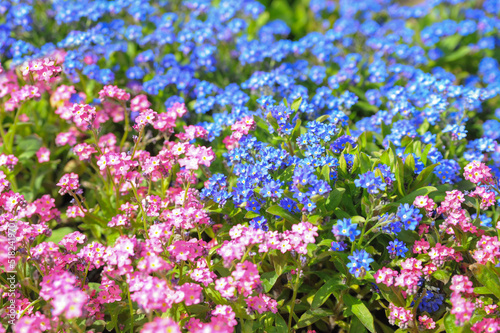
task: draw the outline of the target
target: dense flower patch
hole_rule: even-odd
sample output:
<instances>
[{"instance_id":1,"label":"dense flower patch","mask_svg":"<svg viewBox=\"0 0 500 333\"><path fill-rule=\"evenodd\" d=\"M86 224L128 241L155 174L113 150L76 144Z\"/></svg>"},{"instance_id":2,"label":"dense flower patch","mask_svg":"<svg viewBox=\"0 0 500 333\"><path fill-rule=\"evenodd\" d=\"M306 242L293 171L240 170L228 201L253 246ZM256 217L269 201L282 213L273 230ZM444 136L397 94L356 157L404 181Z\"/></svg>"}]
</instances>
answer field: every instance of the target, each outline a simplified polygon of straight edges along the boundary
<instances>
[{"instance_id":1,"label":"dense flower patch","mask_svg":"<svg viewBox=\"0 0 500 333\"><path fill-rule=\"evenodd\" d=\"M321 0L273 1L267 6L254 0L116 1L0 1L0 276L2 332L278 332L500 332L500 186L500 102L500 1L430 1L411 5L389 0Z\"/></svg>"}]
</instances>

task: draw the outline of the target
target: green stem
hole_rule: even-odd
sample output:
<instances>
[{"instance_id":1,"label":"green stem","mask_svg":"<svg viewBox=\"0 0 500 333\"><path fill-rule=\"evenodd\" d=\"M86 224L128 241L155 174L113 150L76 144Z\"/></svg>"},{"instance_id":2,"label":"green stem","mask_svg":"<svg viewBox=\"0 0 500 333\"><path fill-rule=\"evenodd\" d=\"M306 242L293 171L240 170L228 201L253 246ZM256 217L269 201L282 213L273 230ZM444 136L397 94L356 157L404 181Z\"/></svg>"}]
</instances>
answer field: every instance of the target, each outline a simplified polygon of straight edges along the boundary
<instances>
[{"instance_id":1,"label":"green stem","mask_svg":"<svg viewBox=\"0 0 500 333\"><path fill-rule=\"evenodd\" d=\"M300 280L298 269L297 268L296 275L296 281L293 287L293 293L290 308L288 324L288 332L291 332L292 323L294 307L296 298L297 296L298 289L298 285Z\"/></svg>"},{"instance_id":2,"label":"green stem","mask_svg":"<svg viewBox=\"0 0 500 333\"><path fill-rule=\"evenodd\" d=\"M85 281L90 267L90 263L91 265L90 260L88 264L86 267L85 273L82 280L81 286L82 290L85 284Z\"/></svg>"},{"instance_id":3,"label":"green stem","mask_svg":"<svg viewBox=\"0 0 500 333\"><path fill-rule=\"evenodd\" d=\"M71 320L71 324L75 329L78 333L83 333L83 332L80 327L76 324L76 319L72 321Z\"/></svg>"},{"instance_id":4,"label":"green stem","mask_svg":"<svg viewBox=\"0 0 500 333\"><path fill-rule=\"evenodd\" d=\"M12 154L12 149L14 141L15 136L15 132L20 113L21 113L21 106L19 106L16 110L13 123L9 128L8 132L5 136L5 138L8 141L4 141L6 152L6 154Z\"/></svg>"},{"instance_id":5,"label":"green stem","mask_svg":"<svg viewBox=\"0 0 500 333\"><path fill-rule=\"evenodd\" d=\"M136 188L132 181L131 183L130 181L132 188L133 192L136 199L137 200L141 210L143 223L145 232L145 237L148 238L149 238L148 234L147 230L148 231L146 220L146 214L143 206L139 196Z\"/></svg>"},{"instance_id":6,"label":"green stem","mask_svg":"<svg viewBox=\"0 0 500 333\"><path fill-rule=\"evenodd\" d=\"M121 151L125 143L128 136L128 134L130 130L129 119L129 115L127 111L127 106L126 108L125 103L122 103L122 105L124 109L125 124L125 128L123 136L120 143L120 151Z\"/></svg>"},{"instance_id":7,"label":"green stem","mask_svg":"<svg viewBox=\"0 0 500 333\"><path fill-rule=\"evenodd\" d=\"M129 286L127 284L127 294L128 302L130 313L130 333L133 333L133 322L134 324L133 315L134 315L133 306L130 294Z\"/></svg>"},{"instance_id":8,"label":"green stem","mask_svg":"<svg viewBox=\"0 0 500 333\"><path fill-rule=\"evenodd\" d=\"M135 151L136 152L143 135L144 129L143 127L139 133L138 139L137 140L134 146L133 152L132 152L131 156L133 159L135 155Z\"/></svg>"},{"instance_id":9,"label":"green stem","mask_svg":"<svg viewBox=\"0 0 500 333\"><path fill-rule=\"evenodd\" d=\"M22 318L22 317L29 308L33 306L39 302L40 302L40 299L38 299L36 300L31 303L19 314L18 319Z\"/></svg>"}]
</instances>

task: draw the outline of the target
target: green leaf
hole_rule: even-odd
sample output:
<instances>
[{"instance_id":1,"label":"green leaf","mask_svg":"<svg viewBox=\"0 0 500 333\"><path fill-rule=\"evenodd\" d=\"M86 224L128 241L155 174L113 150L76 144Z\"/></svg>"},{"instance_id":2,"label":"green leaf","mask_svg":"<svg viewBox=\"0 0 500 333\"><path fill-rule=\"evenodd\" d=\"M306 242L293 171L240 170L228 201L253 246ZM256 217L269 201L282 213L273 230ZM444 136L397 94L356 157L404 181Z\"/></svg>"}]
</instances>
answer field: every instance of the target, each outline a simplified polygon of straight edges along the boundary
<instances>
[{"instance_id":1,"label":"green leaf","mask_svg":"<svg viewBox=\"0 0 500 333\"><path fill-rule=\"evenodd\" d=\"M319 117L316 120L316 122L322 122L330 118L330 115L323 115Z\"/></svg>"},{"instance_id":2,"label":"green leaf","mask_svg":"<svg viewBox=\"0 0 500 333\"><path fill-rule=\"evenodd\" d=\"M321 178L327 182L331 181L330 180L330 167L328 165L324 165L321 170Z\"/></svg>"},{"instance_id":3,"label":"green leaf","mask_svg":"<svg viewBox=\"0 0 500 333\"><path fill-rule=\"evenodd\" d=\"M469 54L471 50L470 47L466 46L463 46L456 51L447 56L443 59L445 62L449 62L454 61L463 57Z\"/></svg>"},{"instance_id":4,"label":"green leaf","mask_svg":"<svg viewBox=\"0 0 500 333\"><path fill-rule=\"evenodd\" d=\"M343 173L345 176L348 172L347 171L347 164L343 152L339 158L339 168Z\"/></svg>"},{"instance_id":5,"label":"green leaf","mask_svg":"<svg viewBox=\"0 0 500 333\"><path fill-rule=\"evenodd\" d=\"M195 305L191 305L188 307L190 313L193 314L207 313L210 309L208 306L200 304L193 304Z\"/></svg>"},{"instance_id":6,"label":"green leaf","mask_svg":"<svg viewBox=\"0 0 500 333\"><path fill-rule=\"evenodd\" d=\"M318 308L329 298L331 294L337 291L348 288L348 286L344 284L338 276L336 276L327 281L316 293L311 304L312 309Z\"/></svg>"},{"instance_id":7,"label":"green leaf","mask_svg":"<svg viewBox=\"0 0 500 333\"><path fill-rule=\"evenodd\" d=\"M263 288L265 293L269 292L272 288L277 280L279 276L276 271L271 271L273 272L267 272L263 273L260 277Z\"/></svg>"},{"instance_id":8,"label":"green leaf","mask_svg":"<svg viewBox=\"0 0 500 333\"><path fill-rule=\"evenodd\" d=\"M53 230L52 235L45 240L47 242L53 242L57 244L58 243L62 240L64 236L69 234L75 231L73 228L67 227L63 227L61 228L60 228Z\"/></svg>"},{"instance_id":9,"label":"green leaf","mask_svg":"<svg viewBox=\"0 0 500 333\"><path fill-rule=\"evenodd\" d=\"M343 188L334 188L330 193L328 198L325 204L325 206L328 210L329 211L333 211L337 208L341 201L344 193L345 193L345 189Z\"/></svg>"},{"instance_id":10,"label":"green leaf","mask_svg":"<svg viewBox=\"0 0 500 333\"><path fill-rule=\"evenodd\" d=\"M299 136L300 135L301 121L302 120L298 119L296 124L294 128L291 133L291 142L296 142L296 140Z\"/></svg>"},{"instance_id":11,"label":"green leaf","mask_svg":"<svg viewBox=\"0 0 500 333\"><path fill-rule=\"evenodd\" d=\"M292 102L291 108L293 111L297 111L299 108L302 102L302 97L300 97L296 99Z\"/></svg>"},{"instance_id":12,"label":"green leaf","mask_svg":"<svg viewBox=\"0 0 500 333\"><path fill-rule=\"evenodd\" d=\"M451 273L445 270L436 270L432 275L433 277L442 282L445 284L447 284L451 277Z\"/></svg>"},{"instance_id":13,"label":"green leaf","mask_svg":"<svg viewBox=\"0 0 500 333\"><path fill-rule=\"evenodd\" d=\"M373 333L375 332L374 319L372 315L366 306L361 300L354 297L346 293L343 297L344 302L354 314L369 331Z\"/></svg>"},{"instance_id":14,"label":"green leaf","mask_svg":"<svg viewBox=\"0 0 500 333\"><path fill-rule=\"evenodd\" d=\"M401 199L387 206L389 206L396 207L402 204L408 203L409 204L413 203L416 197L426 195L432 192L437 191L437 188L432 186L427 186L419 189L405 196Z\"/></svg>"},{"instance_id":15,"label":"green leaf","mask_svg":"<svg viewBox=\"0 0 500 333\"><path fill-rule=\"evenodd\" d=\"M366 332L366 329L359 319L360 318L354 317L353 318L351 321L351 324L349 329L349 333L362 333Z\"/></svg>"},{"instance_id":16,"label":"green leaf","mask_svg":"<svg viewBox=\"0 0 500 333\"><path fill-rule=\"evenodd\" d=\"M430 178L432 177L433 173L432 173L434 169L438 164L433 164L423 169L416 178L411 187L409 191L411 192L422 187L423 186L429 183Z\"/></svg>"},{"instance_id":17,"label":"green leaf","mask_svg":"<svg viewBox=\"0 0 500 333\"><path fill-rule=\"evenodd\" d=\"M492 294L494 294L500 300L500 282L499 277L496 272L492 269L490 264L486 265L481 264L477 263L476 264L470 265L469 268L478 281L490 290Z\"/></svg>"},{"instance_id":18,"label":"green leaf","mask_svg":"<svg viewBox=\"0 0 500 333\"><path fill-rule=\"evenodd\" d=\"M463 331L463 327L457 326L455 323L456 320L455 315L451 314L447 314L444 319L444 324L447 333L460 333Z\"/></svg>"},{"instance_id":19,"label":"green leaf","mask_svg":"<svg viewBox=\"0 0 500 333\"><path fill-rule=\"evenodd\" d=\"M421 155L421 159L425 166L426 163L427 165L427 157L430 150L433 146L432 144L427 144L424 149Z\"/></svg>"},{"instance_id":20,"label":"green leaf","mask_svg":"<svg viewBox=\"0 0 500 333\"><path fill-rule=\"evenodd\" d=\"M288 221L297 224L301 221L291 214L291 213L280 206L279 205L275 205L270 207L265 211L273 215L281 217Z\"/></svg>"},{"instance_id":21,"label":"green leaf","mask_svg":"<svg viewBox=\"0 0 500 333\"><path fill-rule=\"evenodd\" d=\"M259 216L260 216L260 214L250 211L249 211L245 214L244 218L251 219L255 218Z\"/></svg>"},{"instance_id":22,"label":"green leaf","mask_svg":"<svg viewBox=\"0 0 500 333\"><path fill-rule=\"evenodd\" d=\"M483 295L488 294L493 294L493 293L489 288L485 287L477 287L475 288L474 289L474 293Z\"/></svg>"},{"instance_id":23,"label":"green leaf","mask_svg":"<svg viewBox=\"0 0 500 333\"><path fill-rule=\"evenodd\" d=\"M311 325L317 321L324 317L332 316L333 315L333 311L320 308L318 309L312 310L312 309L305 312L300 318L296 326L296 328L300 328L305 327Z\"/></svg>"},{"instance_id":24,"label":"green leaf","mask_svg":"<svg viewBox=\"0 0 500 333\"><path fill-rule=\"evenodd\" d=\"M361 173L365 173L371 170L372 166L372 163L368 155L363 152L362 151L359 155L360 159L360 167Z\"/></svg>"},{"instance_id":25,"label":"green leaf","mask_svg":"<svg viewBox=\"0 0 500 333\"><path fill-rule=\"evenodd\" d=\"M410 175L411 175L414 173L415 167L415 160L413 156L413 155L409 154L405 159L404 166L405 170L405 174Z\"/></svg>"},{"instance_id":26,"label":"green leaf","mask_svg":"<svg viewBox=\"0 0 500 333\"><path fill-rule=\"evenodd\" d=\"M331 239L323 239L320 243L316 244L319 246L317 247L322 246L326 246L330 247L332 242L334 241Z\"/></svg>"},{"instance_id":27,"label":"green leaf","mask_svg":"<svg viewBox=\"0 0 500 333\"><path fill-rule=\"evenodd\" d=\"M400 307L405 305L398 296L399 295L396 295L392 289L383 284L378 284L378 286L380 290L383 297L388 301Z\"/></svg>"},{"instance_id":28,"label":"green leaf","mask_svg":"<svg viewBox=\"0 0 500 333\"><path fill-rule=\"evenodd\" d=\"M276 332L279 333L287 333L288 331L287 323L285 321L279 313L279 312L274 314L275 320L275 324Z\"/></svg>"},{"instance_id":29,"label":"green leaf","mask_svg":"<svg viewBox=\"0 0 500 333\"><path fill-rule=\"evenodd\" d=\"M275 118L274 118L270 112L269 111L266 118L269 123L275 131L277 131L279 127L279 126Z\"/></svg>"}]
</instances>

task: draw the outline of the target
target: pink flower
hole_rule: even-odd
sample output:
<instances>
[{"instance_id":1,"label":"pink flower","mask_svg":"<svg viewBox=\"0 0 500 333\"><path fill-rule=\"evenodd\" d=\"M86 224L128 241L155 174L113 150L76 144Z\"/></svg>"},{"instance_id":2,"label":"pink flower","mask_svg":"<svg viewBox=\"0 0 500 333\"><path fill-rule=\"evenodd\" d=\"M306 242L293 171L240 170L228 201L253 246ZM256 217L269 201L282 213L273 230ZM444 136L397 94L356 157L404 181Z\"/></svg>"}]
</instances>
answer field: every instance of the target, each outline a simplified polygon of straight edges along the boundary
<instances>
[{"instance_id":1,"label":"pink flower","mask_svg":"<svg viewBox=\"0 0 500 333\"><path fill-rule=\"evenodd\" d=\"M183 300L185 304L185 305L189 306L191 305L200 303L202 300L202 288L198 284L190 283L185 283L179 288L179 292L181 292L183 296Z\"/></svg>"},{"instance_id":2,"label":"pink flower","mask_svg":"<svg viewBox=\"0 0 500 333\"><path fill-rule=\"evenodd\" d=\"M135 97L131 100L130 107L132 112L141 111L148 109L151 105L152 104L148 101L147 96L142 94Z\"/></svg>"},{"instance_id":3,"label":"pink flower","mask_svg":"<svg viewBox=\"0 0 500 333\"><path fill-rule=\"evenodd\" d=\"M413 316L412 309L406 309L402 307L398 307L391 303L389 305L390 312L389 317L389 323L392 325L396 324L402 329L407 329L411 321L413 321Z\"/></svg>"},{"instance_id":4,"label":"pink flower","mask_svg":"<svg viewBox=\"0 0 500 333\"><path fill-rule=\"evenodd\" d=\"M69 173L62 176L60 180L56 185L60 187L59 193L62 195L69 192L74 192L78 190L80 185L79 184L79 178L77 174L73 173Z\"/></svg>"},{"instance_id":5,"label":"pink flower","mask_svg":"<svg viewBox=\"0 0 500 333\"><path fill-rule=\"evenodd\" d=\"M55 141L57 146L62 146L67 145L74 146L76 143L76 134L74 130L72 131L66 132L62 132L57 135Z\"/></svg>"},{"instance_id":6,"label":"pink flower","mask_svg":"<svg viewBox=\"0 0 500 333\"><path fill-rule=\"evenodd\" d=\"M464 178L476 184L493 184L493 179L491 173L491 169L484 164L478 161L473 161L468 164L464 169Z\"/></svg>"},{"instance_id":7,"label":"pink flower","mask_svg":"<svg viewBox=\"0 0 500 333\"><path fill-rule=\"evenodd\" d=\"M389 268L383 267L385 268L380 269L375 273L374 277L376 281L377 284L383 283L387 286L392 286L394 282L394 277L395 277L399 276L397 272Z\"/></svg>"},{"instance_id":8,"label":"pink flower","mask_svg":"<svg viewBox=\"0 0 500 333\"><path fill-rule=\"evenodd\" d=\"M419 322L419 326L421 329L425 329L430 330L435 328L436 326L434 320L426 315L422 315L424 316L419 316L418 320Z\"/></svg>"},{"instance_id":9,"label":"pink flower","mask_svg":"<svg viewBox=\"0 0 500 333\"><path fill-rule=\"evenodd\" d=\"M86 240L86 236L83 234L77 231L74 232L64 236L62 240L58 243L67 249L67 250L72 251L77 251L77 244L83 244Z\"/></svg>"},{"instance_id":10,"label":"pink flower","mask_svg":"<svg viewBox=\"0 0 500 333\"><path fill-rule=\"evenodd\" d=\"M93 154L97 152L94 147L86 143L81 143L79 144L78 144L73 147L73 151L78 157L81 161L89 160Z\"/></svg>"},{"instance_id":11,"label":"pink flower","mask_svg":"<svg viewBox=\"0 0 500 333\"><path fill-rule=\"evenodd\" d=\"M50 151L49 149L45 147L41 147L36 153L37 159L38 157L38 162L41 163L48 162L50 159Z\"/></svg>"},{"instance_id":12,"label":"pink flower","mask_svg":"<svg viewBox=\"0 0 500 333\"><path fill-rule=\"evenodd\" d=\"M469 279L467 276L461 275L456 275L452 277L452 284L449 289L453 291L452 295L459 295L463 293L472 294L473 292L473 284Z\"/></svg>"},{"instance_id":13,"label":"pink flower","mask_svg":"<svg viewBox=\"0 0 500 333\"><path fill-rule=\"evenodd\" d=\"M13 155L0 154L0 166L5 166L9 169L13 169L18 162L18 158Z\"/></svg>"},{"instance_id":14,"label":"pink flower","mask_svg":"<svg viewBox=\"0 0 500 333\"><path fill-rule=\"evenodd\" d=\"M102 99L106 98L104 97L114 98L118 100L121 100L126 101L130 99L130 94L128 93L124 90L112 85L108 85L103 87L101 91L99 93L99 97Z\"/></svg>"},{"instance_id":15,"label":"pink flower","mask_svg":"<svg viewBox=\"0 0 500 333\"><path fill-rule=\"evenodd\" d=\"M167 114L171 117L176 118L181 117L188 112L184 103L173 103L175 104L171 107L167 109Z\"/></svg>"},{"instance_id":16,"label":"pink flower","mask_svg":"<svg viewBox=\"0 0 500 333\"><path fill-rule=\"evenodd\" d=\"M157 333L162 332L177 333L181 333L181 331L179 325L169 318L166 318L156 317L153 321L145 324L141 331L141 333Z\"/></svg>"}]
</instances>

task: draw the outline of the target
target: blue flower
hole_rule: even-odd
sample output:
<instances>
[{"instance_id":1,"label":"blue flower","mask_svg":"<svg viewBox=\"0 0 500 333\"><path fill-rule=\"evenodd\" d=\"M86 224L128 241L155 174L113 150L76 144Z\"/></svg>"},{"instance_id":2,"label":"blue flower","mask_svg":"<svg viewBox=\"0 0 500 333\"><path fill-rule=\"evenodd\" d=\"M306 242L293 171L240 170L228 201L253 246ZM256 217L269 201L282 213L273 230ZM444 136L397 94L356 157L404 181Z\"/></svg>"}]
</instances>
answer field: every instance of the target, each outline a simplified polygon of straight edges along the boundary
<instances>
[{"instance_id":1,"label":"blue flower","mask_svg":"<svg viewBox=\"0 0 500 333\"><path fill-rule=\"evenodd\" d=\"M388 251L392 259L393 259L398 256L405 257L405 254L408 250L408 248L406 247L404 242L398 240L398 239L394 239L396 240L389 242L389 246L387 246Z\"/></svg>"},{"instance_id":2,"label":"blue flower","mask_svg":"<svg viewBox=\"0 0 500 333\"><path fill-rule=\"evenodd\" d=\"M351 219L347 219L345 218L341 220L338 220L337 224L334 225L332 229L332 233L337 237L349 237L349 240L350 239L352 243L358 235L360 235L361 231L357 229L357 224L353 223L352 223Z\"/></svg>"},{"instance_id":3,"label":"blue flower","mask_svg":"<svg viewBox=\"0 0 500 333\"><path fill-rule=\"evenodd\" d=\"M360 175L360 178L355 180L354 182L357 187L367 188L368 192L368 193L376 195L377 194L381 191L385 191L386 185L381 178L381 177L375 175L375 173L371 171L369 171L365 173Z\"/></svg>"},{"instance_id":4,"label":"blue flower","mask_svg":"<svg viewBox=\"0 0 500 333\"><path fill-rule=\"evenodd\" d=\"M250 226L258 230L268 231L269 229L267 222L267 220L262 216L260 216L253 219L249 222Z\"/></svg>"},{"instance_id":5,"label":"blue flower","mask_svg":"<svg viewBox=\"0 0 500 333\"><path fill-rule=\"evenodd\" d=\"M343 251L347 249L348 247L346 243L342 242L337 242L333 241L331 244L331 250L334 251Z\"/></svg>"},{"instance_id":6,"label":"blue flower","mask_svg":"<svg viewBox=\"0 0 500 333\"><path fill-rule=\"evenodd\" d=\"M349 272L357 278L364 276L366 271L370 270L370 263L374 261L370 256L365 250L355 250L353 254L347 258L351 261L347 265L349 268Z\"/></svg>"},{"instance_id":7,"label":"blue flower","mask_svg":"<svg viewBox=\"0 0 500 333\"><path fill-rule=\"evenodd\" d=\"M434 293L430 290L426 290L424 295L419 304L418 309L423 312L433 313L439 310L440 307L443 303L444 299L444 294Z\"/></svg>"},{"instance_id":8,"label":"blue flower","mask_svg":"<svg viewBox=\"0 0 500 333\"><path fill-rule=\"evenodd\" d=\"M353 148L354 148L358 145L356 145L356 140L350 136L346 135L343 135L338 138L330 147L333 153L338 154L340 154L344 149L347 143L350 143Z\"/></svg>"},{"instance_id":9,"label":"blue flower","mask_svg":"<svg viewBox=\"0 0 500 333\"><path fill-rule=\"evenodd\" d=\"M400 221L403 225L406 230L415 230L418 225L423 217L420 213L419 209L415 208L413 205L406 204L400 205L397 212L397 216Z\"/></svg>"}]
</instances>

